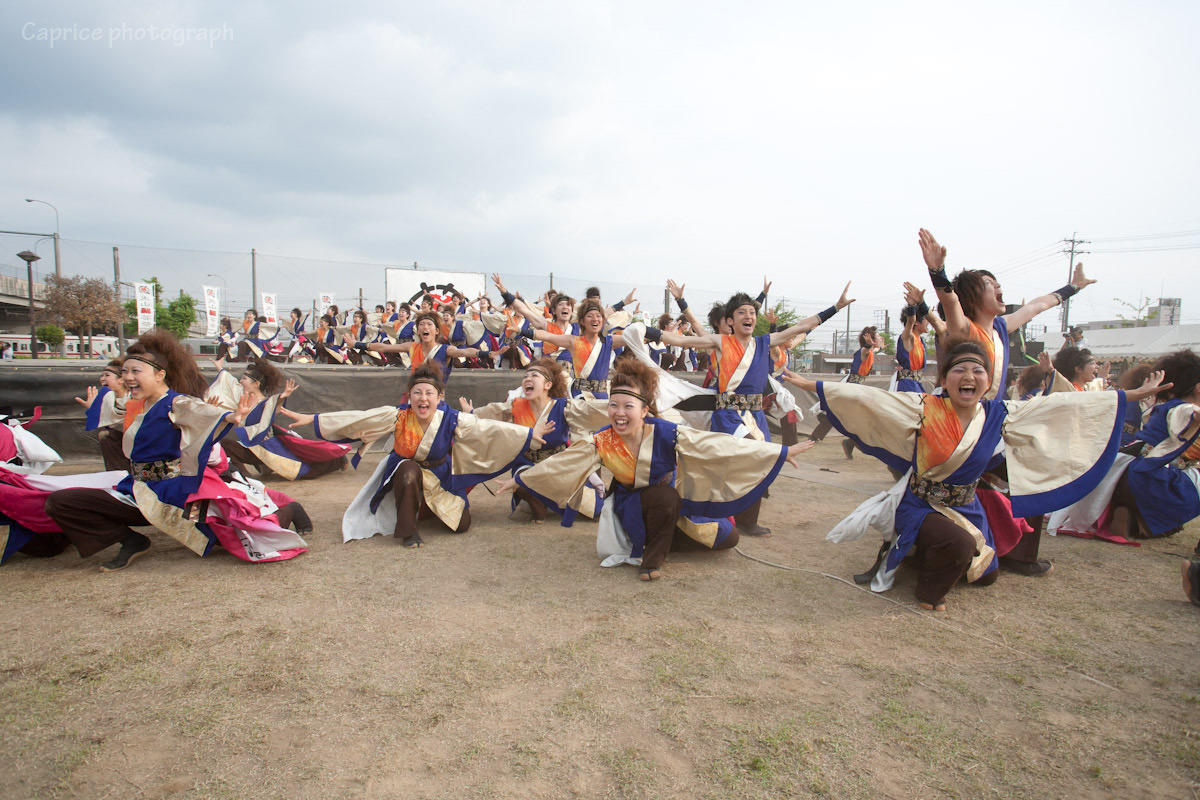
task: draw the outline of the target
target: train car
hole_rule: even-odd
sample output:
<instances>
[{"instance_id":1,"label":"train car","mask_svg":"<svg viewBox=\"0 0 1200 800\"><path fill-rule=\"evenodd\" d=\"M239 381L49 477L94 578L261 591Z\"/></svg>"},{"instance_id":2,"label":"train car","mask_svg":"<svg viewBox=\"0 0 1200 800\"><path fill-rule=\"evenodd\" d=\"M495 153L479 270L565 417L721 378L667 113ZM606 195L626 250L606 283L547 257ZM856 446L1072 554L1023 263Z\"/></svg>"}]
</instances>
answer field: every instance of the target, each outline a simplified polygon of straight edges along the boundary
<instances>
[{"instance_id":1,"label":"train car","mask_svg":"<svg viewBox=\"0 0 1200 800\"><path fill-rule=\"evenodd\" d=\"M66 358L94 358L110 360L119 357L119 344L117 337L101 335L92 335L90 354L87 349L88 338L68 334L64 341ZM0 332L0 341L10 344L15 358L31 358L29 333L21 334L9 332ZM55 358L60 357L59 349L38 340L38 358Z\"/></svg>"}]
</instances>

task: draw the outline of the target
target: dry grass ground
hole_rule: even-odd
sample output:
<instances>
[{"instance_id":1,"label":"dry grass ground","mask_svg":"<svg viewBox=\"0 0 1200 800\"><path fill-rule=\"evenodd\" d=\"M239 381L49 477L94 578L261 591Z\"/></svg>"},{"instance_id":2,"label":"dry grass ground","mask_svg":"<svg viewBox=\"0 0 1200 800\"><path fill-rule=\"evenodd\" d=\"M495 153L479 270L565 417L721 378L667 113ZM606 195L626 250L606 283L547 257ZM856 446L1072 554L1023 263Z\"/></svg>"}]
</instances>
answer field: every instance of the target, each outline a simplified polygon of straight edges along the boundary
<instances>
[{"instance_id":1,"label":"dry grass ground","mask_svg":"<svg viewBox=\"0 0 1200 800\"><path fill-rule=\"evenodd\" d=\"M317 524L309 553L291 562L252 566L219 552L202 561L159 534L151 553L126 572L103 575L97 558L13 559L1 577L8 632L0 646L0 796L116 798L810 797L891 798L1196 797L1200 783L1200 610L1187 605L1179 586L1178 562L1195 546L1200 525L1137 549L1064 538L1046 540L1042 550L1057 566L1048 579L1003 576L993 588L956 588L947 614L914 614L911 575L902 573L889 601L812 572L780 570L730 552L673 555L659 583L640 583L631 568L599 569L590 524L533 526L523 510L507 520L507 500L473 492L474 530L464 535L442 534L429 522L426 548L405 552L389 537L341 544L340 513L365 476L362 469L303 484L272 483L303 501ZM785 470L763 512L776 536L743 542L743 551L778 564L849 576L870 564L877 541L830 545L822 537L839 518L889 481L885 469L861 455L847 462L836 439L803 456L803 470Z\"/></svg>"}]
</instances>

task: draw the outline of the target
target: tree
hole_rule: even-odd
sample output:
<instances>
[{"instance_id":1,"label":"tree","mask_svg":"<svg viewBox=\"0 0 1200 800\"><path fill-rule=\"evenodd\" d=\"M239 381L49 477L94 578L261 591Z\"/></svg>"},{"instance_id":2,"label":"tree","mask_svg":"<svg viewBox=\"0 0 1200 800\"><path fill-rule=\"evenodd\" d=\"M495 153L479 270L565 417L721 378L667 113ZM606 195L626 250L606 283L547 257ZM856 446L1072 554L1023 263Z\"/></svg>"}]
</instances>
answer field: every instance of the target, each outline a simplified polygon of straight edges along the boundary
<instances>
[{"instance_id":1,"label":"tree","mask_svg":"<svg viewBox=\"0 0 1200 800\"><path fill-rule=\"evenodd\" d=\"M164 289L155 276L144 280L154 286L155 306L155 326L170 331L177 339L187 338L189 330L195 323L195 311L198 300L182 292L178 297L171 299L164 307L162 300ZM125 334L129 337L137 336L136 303L131 299L124 303L126 313Z\"/></svg>"},{"instance_id":2,"label":"tree","mask_svg":"<svg viewBox=\"0 0 1200 800\"><path fill-rule=\"evenodd\" d=\"M1114 298L1114 300L1132 311L1134 316L1131 318L1121 314L1116 315L1125 323L1121 327L1146 327L1151 320L1155 319L1158 315L1158 311L1147 311L1152 301L1150 297L1145 297L1142 302L1135 306L1133 303L1119 298Z\"/></svg>"},{"instance_id":3,"label":"tree","mask_svg":"<svg viewBox=\"0 0 1200 800\"><path fill-rule=\"evenodd\" d=\"M48 315L60 321L63 326L81 336L87 336L87 353L92 352L91 339L94 328L119 324L127 318L126 312L122 310L112 284L100 278L46 276L45 310Z\"/></svg>"},{"instance_id":4,"label":"tree","mask_svg":"<svg viewBox=\"0 0 1200 800\"><path fill-rule=\"evenodd\" d=\"M65 340L65 333L62 328L54 324L47 324L36 327L36 332L37 340L51 348L56 348L62 345Z\"/></svg>"},{"instance_id":5,"label":"tree","mask_svg":"<svg viewBox=\"0 0 1200 800\"><path fill-rule=\"evenodd\" d=\"M758 315L754 332L755 337L769 332L773 314L777 330L783 330L795 324L800 318L794 309L785 307L783 301L779 301L773 306L767 309Z\"/></svg>"},{"instance_id":6,"label":"tree","mask_svg":"<svg viewBox=\"0 0 1200 800\"><path fill-rule=\"evenodd\" d=\"M882 352L888 355L895 355L895 337L887 330L883 330L879 332L884 344Z\"/></svg>"}]
</instances>

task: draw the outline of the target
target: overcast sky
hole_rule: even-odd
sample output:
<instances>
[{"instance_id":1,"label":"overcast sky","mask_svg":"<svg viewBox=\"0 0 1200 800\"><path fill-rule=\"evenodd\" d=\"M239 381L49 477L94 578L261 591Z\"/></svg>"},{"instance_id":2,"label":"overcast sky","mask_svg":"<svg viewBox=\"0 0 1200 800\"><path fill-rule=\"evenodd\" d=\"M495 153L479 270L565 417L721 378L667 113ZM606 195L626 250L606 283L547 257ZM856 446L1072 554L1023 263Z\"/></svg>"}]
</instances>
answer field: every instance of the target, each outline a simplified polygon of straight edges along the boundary
<instances>
[{"instance_id":1,"label":"overcast sky","mask_svg":"<svg viewBox=\"0 0 1200 800\"><path fill-rule=\"evenodd\" d=\"M665 278L685 281L694 303L761 288L762 274L806 315L834 301L846 279L854 279L853 327L872 322L875 309L899 310L902 280L926 281L915 238L924 225L950 248L949 266L996 269L1011 303L1059 288L1069 276L1062 238L1087 238L1085 268L1100 281L1072 307L1072 320L1111 318L1123 310L1115 298L1182 296L1185 321L1200 321L1200 158L1198 3L955 3L469 2L10 2L0 5L0 57L6 86L0 97L0 229L52 232L55 213L27 196L54 203L61 215L64 272L111 276L112 246L119 245L126 279L157 275L171 292L225 282L235 311L250 305L249 250L257 247L260 291L277 291L282 305L308 304L319 290L383 300L383 264L499 273L528 295L554 282L573 291L600 282L607 300L635 285L649 307L660 308ZM10 253L35 245L32 238L0 236L5 275L24 265ZM53 248L41 243L42 269L50 269ZM1036 320L1057 327L1057 311Z\"/></svg>"}]
</instances>

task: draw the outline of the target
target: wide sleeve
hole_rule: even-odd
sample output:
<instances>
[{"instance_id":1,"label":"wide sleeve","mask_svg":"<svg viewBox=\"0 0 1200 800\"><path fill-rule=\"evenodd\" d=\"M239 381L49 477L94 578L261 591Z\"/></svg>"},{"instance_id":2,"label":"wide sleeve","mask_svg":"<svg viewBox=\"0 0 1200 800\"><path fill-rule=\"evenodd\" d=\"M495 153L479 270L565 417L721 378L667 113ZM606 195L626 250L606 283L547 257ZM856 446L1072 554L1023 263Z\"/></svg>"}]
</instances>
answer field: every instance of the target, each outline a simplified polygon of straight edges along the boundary
<instances>
[{"instance_id":1,"label":"wide sleeve","mask_svg":"<svg viewBox=\"0 0 1200 800\"><path fill-rule=\"evenodd\" d=\"M902 471L911 465L922 415L924 395L913 392L888 392L864 385L849 383L830 383L821 380L816 386L821 408L838 431L848 436L865 452L879 459L889 466Z\"/></svg>"},{"instance_id":2,"label":"wide sleeve","mask_svg":"<svg viewBox=\"0 0 1200 800\"><path fill-rule=\"evenodd\" d=\"M601 465L601 458L590 436L575 442L566 450L542 461L529 469L523 470L516 475L517 483L544 500L559 508L567 508L588 479Z\"/></svg>"},{"instance_id":3,"label":"wide sleeve","mask_svg":"<svg viewBox=\"0 0 1200 800\"><path fill-rule=\"evenodd\" d=\"M479 482L507 470L511 465L529 445L532 437L532 430L526 427L498 421L479 419L469 414L459 414L451 451L452 461L452 473L456 479L462 476L471 476Z\"/></svg>"},{"instance_id":4,"label":"wide sleeve","mask_svg":"<svg viewBox=\"0 0 1200 800\"><path fill-rule=\"evenodd\" d=\"M208 462L214 443L232 428L225 420L230 412L188 395L178 395L174 398L169 415L170 421L180 432L180 469L183 476L199 476Z\"/></svg>"},{"instance_id":5,"label":"wide sleeve","mask_svg":"<svg viewBox=\"0 0 1200 800\"><path fill-rule=\"evenodd\" d=\"M278 409L282 402L279 395L273 395L257 405L248 413L238 430L238 439L246 446L261 446L270 436L271 432Z\"/></svg>"},{"instance_id":6,"label":"wide sleeve","mask_svg":"<svg viewBox=\"0 0 1200 800\"><path fill-rule=\"evenodd\" d=\"M569 430L571 438L576 439L586 436L612 423L607 414L608 400L587 399L582 397L566 401L564 408L564 414Z\"/></svg>"},{"instance_id":7,"label":"wide sleeve","mask_svg":"<svg viewBox=\"0 0 1200 800\"><path fill-rule=\"evenodd\" d=\"M314 431L317 437L329 441L344 443L360 441L365 445L369 445L386 435L395 433L397 408L393 406L385 406L363 411L345 411L318 414L314 416Z\"/></svg>"},{"instance_id":8,"label":"wide sleeve","mask_svg":"<svg viewBox=\"0 0 1200 800\"><path fill-rule=\"evenodd\" d=\"M119 416L116 411L115 394L106 386L101 388L91 405L86 411L85 418L85 430L93 430L115 424L123 418L123 414Z\"/></svg>"},{"instance_id":9,"label":"wide sleeve","mask_svg":"<svg viewBox=\"0 0 1200 800\"><path fill-rule=\"evenodd\" d=\"M1007 412L1002 435L1005 443L1009 486L1014 516L1023 517L1065 508L1086 496L1108 472L1118 451L1124 419L1125 395L1123 391L1107 392L1073 392L1040 396L1024 402L1004 402Z\"/></svg>"},{"instance_id":10,"label":"wide sleeve","mask_svg":"<svg viewBox=\"0 0 1200 800\"><path fill-rule=\"evenodd\" d=\"M473 410L474 415L480 419L508 422L512 422L512 402L509 401L491 403Z\"/></svg>"},{"instance_id":11,"label":"wide sleeve","mask_svg":"<svg viewBox=\"0 0 1200 800\"><path fill-rule=\"evenodd\" d=\"M727 434L708 432L677 426L675 448L677 472L676 487L684 503L683 514L713 517L724 517L739 513L761 498L786 462L787 449L777 444L733 437Z\"/></svg>"}]
</instances>

